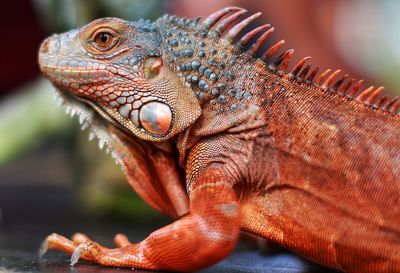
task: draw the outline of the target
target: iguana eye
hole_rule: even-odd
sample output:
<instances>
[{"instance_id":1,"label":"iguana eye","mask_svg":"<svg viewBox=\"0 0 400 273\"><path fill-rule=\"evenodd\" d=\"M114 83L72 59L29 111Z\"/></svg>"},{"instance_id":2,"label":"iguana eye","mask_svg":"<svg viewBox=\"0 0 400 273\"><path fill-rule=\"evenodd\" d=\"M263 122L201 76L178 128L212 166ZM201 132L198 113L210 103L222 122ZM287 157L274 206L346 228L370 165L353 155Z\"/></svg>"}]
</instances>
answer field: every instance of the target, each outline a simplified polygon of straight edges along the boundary
<instances>
[{"instance_id":1,"label":"iguana eye","mask_svg":"<svg viewBox=\"0 0 400 273\"><path fill-rule=\"evenodd\" d=\"M109 50L115 46L118 40L117 36L112 33L111 31L105 30L100 30L94 34L94 36L92 44L96 49L101 51L105 51Z\"/></svg>"},{"instance_id":2,"label":"iguana eye","mask_svg":"<svg viewBox=\"0 0 400 273\"><path fill-rule=\"evenodd\" d=\"M96 37L96 42L100 45L108 45L109 41L111 40L110 35L110 34L102 32L103 33L99 33Z\"/></svg>"}]
</instances>

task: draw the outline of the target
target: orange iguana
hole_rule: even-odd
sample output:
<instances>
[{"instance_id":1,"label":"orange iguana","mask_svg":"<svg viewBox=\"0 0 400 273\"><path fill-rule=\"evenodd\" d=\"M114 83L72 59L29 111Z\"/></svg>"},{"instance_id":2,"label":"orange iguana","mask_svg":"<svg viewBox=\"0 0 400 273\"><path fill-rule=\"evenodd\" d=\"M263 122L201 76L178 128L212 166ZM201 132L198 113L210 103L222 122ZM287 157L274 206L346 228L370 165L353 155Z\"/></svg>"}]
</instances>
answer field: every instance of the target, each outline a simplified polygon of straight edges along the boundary
<instances>
[{"instance_id":1,"label":"orange iguana","mask_svg":"<svg viewBox=\"0 0 400 273\"><path fill-rule=\"evenodd\" d=\"M72 265L80 258L107 266L176 271L192 271L206 267L220 260L232 251L242 230L267 238L313 261L347 272L400 272L400 137L399 98L390 99L381 94L383 88L360 90L361 82L338 76L340 70L331 74L329 69L320 73L303 59L289 71L288 65L294 51L289 49L277 57L272 56L284 45L282 40L264 52L260 52L261 46L274 29L265 24L241 35L242 30L260 14L238 21L245 10L233 6L218 11L204 19L187 19L166 15L154 22L147 21L129 22L114 18L99 19L82 28L48 38L41 46L39 56L41 71L52 81L68 111L78 114L84 127L91 127L90 137L98 136L101 146L106 145L115 159L122 167L130 184L138 194L152 206L175 218L174 222L152 233L140 243L131 243L121 233L115 237L116 249L108 249L92 241L83 234L76 234L71 240L56 234L50 235L43 244L42 255L48 249L58 249L72 254Z\"/></svg>"}]
</instances>

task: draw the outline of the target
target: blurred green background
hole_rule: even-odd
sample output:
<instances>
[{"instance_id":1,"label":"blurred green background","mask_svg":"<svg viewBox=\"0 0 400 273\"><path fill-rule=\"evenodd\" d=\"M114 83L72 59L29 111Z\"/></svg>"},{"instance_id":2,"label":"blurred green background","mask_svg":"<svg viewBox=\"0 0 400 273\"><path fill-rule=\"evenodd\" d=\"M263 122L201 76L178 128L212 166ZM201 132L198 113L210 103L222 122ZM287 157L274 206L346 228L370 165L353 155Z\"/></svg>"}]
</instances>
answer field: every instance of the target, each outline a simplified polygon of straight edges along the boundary
<instances>
[{"instance_id":1,"label":"blurred green background","mask_svg":"<svg viewBox=\"0 0 400 273\"><path fill-rule=\"evenodd\" d=\"M161 0L87 0L83 1L65 0L24 0L2 3L1 23L4 41L0 44L1 55L0 92L0 222L11 221L28 209L30 218L37 218L44 206L48 207L52 189L70 196L68 200L78 212L95 217L112 216L127 222L137 219L160 219L161 214L150 208L131 191L121 171L107 154L97 148L97 143L87 141L88 133L80 131L76 118L70 119L53 101L53 87L40 76L36 62L36 52L42 39L54 32L60 32L81 26L96 18L107 16L114 16L129 20L144 18L154 19L167 12L189 17L208 14L223 6L236 5L244 7L252 12L263 11L263 15L256 24L270 23L277 28L269 43L285 38L289 48L296 48L296 60L307 55L314 56L312 63L335 69L340 68L348 74L365 78L367 83L377 85L385 84L388 88L388 93L400 95L400 55L399 51L400 37L400 18L397 13L400 9L400 2L396 0L373 1L369 0L324 1L310 0L288 1L225 0L221 1ZM30 198L39 192L44 199Z\"/></svg>"}]
</instances>

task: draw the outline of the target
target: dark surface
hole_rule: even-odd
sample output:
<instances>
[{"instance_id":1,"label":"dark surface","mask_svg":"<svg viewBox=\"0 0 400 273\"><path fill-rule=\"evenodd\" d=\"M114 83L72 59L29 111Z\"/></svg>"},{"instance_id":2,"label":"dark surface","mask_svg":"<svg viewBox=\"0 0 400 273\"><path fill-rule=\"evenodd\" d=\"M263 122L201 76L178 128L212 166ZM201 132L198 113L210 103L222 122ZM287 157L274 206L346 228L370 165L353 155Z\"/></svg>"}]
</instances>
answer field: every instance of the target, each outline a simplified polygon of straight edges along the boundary
<instances>
[{"instance_id":1,"label":"dark surface","mask_svg":"<svg viewBox=\"0 0 400 273\"><path fill-rule=\"evenodd\" d=\"M0 187L0 198L3 209L3 221L0 227L0 272L91 272L95 271L104 272L131 272L131 270L107 268L82 262L73 267L69 266L69 256L63 253L51 251L39 262L37 252L41 242L49 233L56 231L61 234L69 236L77 231L82 231L102 243L109 245L114 234L118 232L126 232L132 241L137 241L142 239L151 231L164 224L160 222L128 224L118 222L114 223L111 219L95 220L78 214L71 204L72 196L65 189L49 188L25 188L22 192L20 187ZM201 272L265 272L282 273L297 272L306 273L328 272L328 269L322 269L290 253L282 253L270 255L262 255L257 249L252 249L244 243L231 255L218 264ZM6 206L6 202L14 206Z\"/></svg>"},{"instance_id":2,"label":"dark surface","mask_svg":"<svg viewBox=\"0 0 400 273\"><path fill-rule=\"evenodd\" d=\"M129 269L119 269L102 267L84 262L80 262L72 268L69 264L70 256L59 252L51 251L45 255L44 259L39 263L37 254L40 244L45 237L54 231L67 237L78 231L85 233L93 239L106 246L112 246L111 242L114 234L121 232L127 234L131 241L136 242L142 240L150 233L170 221L157 215L133 215L128 220L111 216L101 217L83 213L84 209L80 207L81 203L76 201L76 195L71 182L62 181L67 175L54 170L58 166L64 166L69 162L59 158L56 153L51 152L39 153L35 151L32 157L27 157L5 167L0 167L0 273L7 272L112 272L133 272ZM241 242L234 253L219 263L203 271L207 273L218 272L235 272L306 273L333 272L310 263L290 253L284 253L264 255L249 244ZM53 175L49 172L42 174L43 169L52 170ZM47 168L38 167L39 165Z\"/></svg>"},{"instance_id":3,"label":"dark surface","mask_svg":"<svg viewBox=\"0 0 400 273\"><path fill-rule=\"evenodd\" d=\"M207 273L218 272L243 273L247 272L293 273L300 273L328 272L328 270L318 269L314 267L307 265L302 261L294 256L290 255L279 255L271 257L265 257L260 255L255 251L237 251L221 262L200 272ZM29 272L95 272L132 272L132 269L119 269L103 267L86 263L87 262L81 262L73 267L69 266L69 258L65 255L58 253L54 253L48 254L46 258L39 263L35 254L31 252L14 250L15 251L4 251L0 250L0 272L6 271ZM137 272L152 272L148 271L138 270Z\"/></svg>"}]
</instances>

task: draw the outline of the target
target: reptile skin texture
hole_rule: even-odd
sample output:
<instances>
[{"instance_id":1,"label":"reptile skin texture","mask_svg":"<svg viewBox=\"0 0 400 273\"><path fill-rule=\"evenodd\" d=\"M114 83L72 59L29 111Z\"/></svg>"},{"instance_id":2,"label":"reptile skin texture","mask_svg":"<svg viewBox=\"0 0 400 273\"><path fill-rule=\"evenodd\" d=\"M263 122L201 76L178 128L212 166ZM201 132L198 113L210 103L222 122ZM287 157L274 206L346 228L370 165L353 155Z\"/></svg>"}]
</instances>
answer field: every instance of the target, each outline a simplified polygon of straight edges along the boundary
<instances>
[{"instance_id":1,"label":"reptile skin texture","mask_svg":"<svg viewBox=\"0 0 400 273\"><path fill-rule=\"evenodd\" d=\"M132 188L150 205L174 218L174 222L153 232L141 242L131 243L122 233L115 236L116 248L108 249L79 233L69 239L57 234L50 235L43 244L41 254L53 248L72 254L71 265L83 259L106 266L175 271L197 271L222 259L233 250L241 230L267 238L313 261L344 272L400 272L400 119L398 113L400 101L382 94L383 87L361 89L362 80L358 82L329 69L321 72L308 63L309 56L289 68L294 49L282 50L283 39L265 51L260 49L275 29L265 24L245 33L244 28L261 14L257 13L242 19L245 10L235 7L227 7L204 18L187 19L166 15L154 22L146 21L129 22L114 18L98 19L80 29L52 36L42 43L39 54L40 69L55 86L59 101L71 115L77 114L83 127L90 129L90 138L98 137L100 147L105 147L122 168Z\"/></svg>"}]
</instances>

